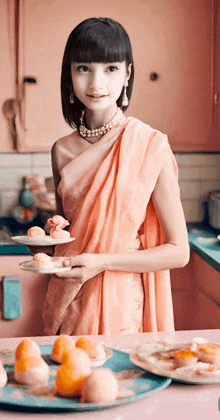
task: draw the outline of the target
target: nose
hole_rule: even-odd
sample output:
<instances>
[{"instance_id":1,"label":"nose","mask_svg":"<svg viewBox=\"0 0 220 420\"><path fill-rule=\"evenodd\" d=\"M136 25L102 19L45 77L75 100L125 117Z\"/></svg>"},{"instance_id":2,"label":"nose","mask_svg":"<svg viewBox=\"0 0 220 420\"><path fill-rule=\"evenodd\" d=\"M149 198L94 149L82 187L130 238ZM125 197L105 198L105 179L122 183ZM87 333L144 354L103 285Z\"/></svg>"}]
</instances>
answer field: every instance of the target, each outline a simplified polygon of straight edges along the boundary
<instances>
[{"instance_id":1,"label":"nose","mask_svg":"<svg viewBox=\"0 0 220 420\"><path fill-rule=\"evenodd\" d=\"M103 71L100 69L98 69L90 73L89 88L95 90L99 91L103 89L105 84L105 80L104 78Z\"/></svg>"}]
</instances>

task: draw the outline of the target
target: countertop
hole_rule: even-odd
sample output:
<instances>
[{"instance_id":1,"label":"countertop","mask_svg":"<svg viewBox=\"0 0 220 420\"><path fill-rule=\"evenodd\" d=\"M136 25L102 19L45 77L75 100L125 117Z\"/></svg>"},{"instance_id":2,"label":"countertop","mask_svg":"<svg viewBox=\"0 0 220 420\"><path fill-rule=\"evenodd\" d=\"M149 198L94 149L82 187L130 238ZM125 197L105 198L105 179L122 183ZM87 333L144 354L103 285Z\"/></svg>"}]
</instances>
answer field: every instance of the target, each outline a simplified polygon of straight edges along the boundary
<instances>
[{"instance_id":1,"label":"countertop","mask_svg":"<svg viewBox=\"0 0 220 420\"><path fill-rule=\"evenodd\" d=\"M207 226L201 223L187 223L190 248L190 249L198 254L214 268L218 271L220 271L220 240L217 239L217 237L220 233L220 231Z\"/></svg>"},{"instance_id":2,"label":"countertop","mask_svg":"<svg viewBox=\"0 0 220 420\"><path fill-rule=\"evenodd\" d=\"M220 271L220 241L216 238L220 234L220 230L216 230L205 224L201 223L188 223L187 226L188 230L189 238L190 249L198 254L211 265L217 270ZM8 238L8 241L0 242L0 255L31 255L30 251L26 245L17 244Z\"/></svg>"},{"instance_id":3,"label":"countertop","mask_svg":"<svg viewBox=\"0 0 220 420\"><path fill-rule=\"evenodd\" d=\"M60 412L52 412L41 409L37 410L20 408L0 404L0 418L9 419L24 419L22 418L47 420L58 419L73 419L126 420L143 420L147 419L152 420L185 420L189 419L200 420L205 420L210 419L215 420L220 419L220 413L218 410L218 400L220 396L220 385L193 385L176 382L172 382L169 386L163 390L157 393L131 403L97 411L80 412L74 411ZM149 333L120 335L96 336L95 338L104 342L108 347L123 351L128 352L138 345L152 340L167 339L179 341L191 340L196 337L202 337L214 341L219 341L220 337L220 330L201 330L197 331L181 331L169 333ZM15 348L20 342L22 338L2 338L0 341L0 349ZM53 344L57 336L49 337L31 337L39 344Z\"/></svg>"}]
</instances>

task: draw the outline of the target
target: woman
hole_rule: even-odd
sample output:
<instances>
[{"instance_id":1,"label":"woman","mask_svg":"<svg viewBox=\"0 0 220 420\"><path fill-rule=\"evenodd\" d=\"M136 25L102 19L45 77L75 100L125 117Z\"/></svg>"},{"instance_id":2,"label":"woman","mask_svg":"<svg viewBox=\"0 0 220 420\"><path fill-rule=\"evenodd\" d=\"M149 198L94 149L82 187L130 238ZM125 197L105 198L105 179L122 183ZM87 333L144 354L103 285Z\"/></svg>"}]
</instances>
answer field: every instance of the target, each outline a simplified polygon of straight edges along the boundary
<instances>
[{"instance_id":1,"label":"woman","mask_svg":"<svg viewBox=\"0 0 220 420\"><path fill-rule=\"evenodd\" d=\"M65 256L64 265L71 266L69 271L53 275L49 283L43 314L45 325L45 334L65 333L71 335L129 333L147 331L165 331L174 329L169 269L184 266L189 260L188 236L181 203L177 178L177 166L166 136L135 118L122 114L128 107L131 97L134 74L134 66L130 41L126 32L120 24L109 18L90 18L82 22L71 32L66 45L63 60L61 82L62 105L64 118L74 130L72 134L58 140L52 148L53 173L56 188L57 212L69 220L71 235L77 239L69 244L56 246L55 255Z\"/></svg>"}]
</instances>

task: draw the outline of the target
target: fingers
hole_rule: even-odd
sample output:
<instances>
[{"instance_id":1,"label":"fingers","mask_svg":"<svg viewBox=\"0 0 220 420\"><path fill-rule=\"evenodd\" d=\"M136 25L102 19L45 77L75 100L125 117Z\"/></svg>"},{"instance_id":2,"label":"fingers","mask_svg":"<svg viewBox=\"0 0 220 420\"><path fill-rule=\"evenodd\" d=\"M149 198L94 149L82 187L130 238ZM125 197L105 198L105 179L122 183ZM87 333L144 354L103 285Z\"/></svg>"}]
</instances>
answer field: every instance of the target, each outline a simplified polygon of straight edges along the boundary
<instances>
[{"instance_id":1,"label":"fingers","mask_svg":"<svg viewBox=\"0 0 220 420\"><path fill-rule=\"evenodd\" d=\"M65 267L70 266L71 267L72 266L71 259L65 259L63 262L63 266Z\"/></svg>"},{"instance_id":2,"label":"fingers","mask_svg":"<svg viewBox=\"0 0 220 420\"><path fill-rule=\"evenodd\" d=\"M74 267L68 271L56 273L56 274L58 277L71 278L80 282L83 282L82 277L82 269L79 267Z\"/></svg>"},{"instance_id":3,"label":"fingers","mask_svg":"<svg viewBox=\"0 0 220 420\"><path fill-rule=\"evenodd\" d=\"M82 257L80 254L80 256L65 258L65 260L63 260L63 266L79 267L82 266Z\"/></svg>"}]
</instances>

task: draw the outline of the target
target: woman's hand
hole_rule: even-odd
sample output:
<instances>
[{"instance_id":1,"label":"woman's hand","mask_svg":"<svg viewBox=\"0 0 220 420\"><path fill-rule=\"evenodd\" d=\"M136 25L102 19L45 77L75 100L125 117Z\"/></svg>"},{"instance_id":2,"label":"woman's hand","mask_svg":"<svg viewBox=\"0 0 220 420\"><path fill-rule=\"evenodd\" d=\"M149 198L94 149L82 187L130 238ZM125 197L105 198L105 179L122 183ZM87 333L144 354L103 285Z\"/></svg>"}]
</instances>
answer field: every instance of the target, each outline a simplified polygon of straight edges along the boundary
<instances>
[{"instance_id":1,"label":"woman's hand","mask_svg":"<svg viewBox=\"0 0 220 420\"><path fill-rule=\"evenodd\" d=\"M101 254L93 254L86 253L73 257L68 258L63 261L63 266L70 266L70 270L60 273L55 273L59 277L64 277L68 281L72 281L77 282L80 284L84 284L88 280L95 276L104 271L101 261L102 261Z\"/></svg>"}]
</instances>

